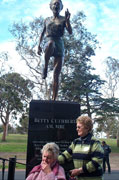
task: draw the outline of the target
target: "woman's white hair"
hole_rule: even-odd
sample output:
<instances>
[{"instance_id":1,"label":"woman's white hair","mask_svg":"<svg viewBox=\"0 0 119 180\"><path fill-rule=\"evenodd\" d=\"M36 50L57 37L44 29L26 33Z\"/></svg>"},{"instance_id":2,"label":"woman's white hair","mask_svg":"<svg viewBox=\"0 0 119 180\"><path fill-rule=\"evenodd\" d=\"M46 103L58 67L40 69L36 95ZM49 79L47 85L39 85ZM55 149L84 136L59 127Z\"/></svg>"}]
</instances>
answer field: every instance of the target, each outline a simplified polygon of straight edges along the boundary
<instances>
[{"instance_id":1,"label":"woman's white hair","mask_svg":"<svg viewBox=\"0 0 119 180\"><path fill-rule=\"evenodd\" d=\"M56 143L52 142L45 144L41 150L42 155L44 152L45 151L53 153L55 159L57 159L59 154L59 147Z\"/></svg>"}]
</instances>

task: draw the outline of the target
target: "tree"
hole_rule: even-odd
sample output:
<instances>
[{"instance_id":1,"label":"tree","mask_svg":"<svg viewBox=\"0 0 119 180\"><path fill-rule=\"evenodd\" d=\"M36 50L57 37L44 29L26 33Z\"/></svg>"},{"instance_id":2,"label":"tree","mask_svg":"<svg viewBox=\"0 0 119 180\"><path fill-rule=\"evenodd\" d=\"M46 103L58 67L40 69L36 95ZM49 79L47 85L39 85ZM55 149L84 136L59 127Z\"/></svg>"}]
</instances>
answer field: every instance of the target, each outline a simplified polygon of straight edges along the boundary
<instances>
[{"instance_id":1,"label":"tree","mask_svg":"<svg viewBox=\"0 0 119 180\"><path fill-rule=\"evenodd\" d=\"M105 132L108 138L111 137L115 138L117 135L117 129L119 122L118 116L119 112L119 100L116 98L102 98L99 100L101 101L96 103L100 104L100 107L96 113L96 117L95 119L98 124L97 131L100 132L102 131Z\"/></svg>"},{"instance_id":2,"label":"tree","mask_svg":"<svg viewBox=\"0 0 119 180\"><path fill-rule=\"evenodd\" d=\"M17 132L22 134L27 133L28 133L28 120L29 118L28 113L28 109L27 107L26 112L23 113L21 118L20 119L19 123L21 124L17 126Z\"/></svg>"},{"instance_id":3,"label":"tree","mask_svg":"<svg viewBox=\"0 0 119 180\"><path fill-rule=\"evenodd\" d=\"M106 66L106 70L105 75L106 73L107 83L105 89L105 93L108 97L113 98L119 97L118 96L118 92L117 92L119 85L119 59L115 59L115 58L109 56L109 57L106 58L105 62ZM113 123L115 126L117 130L117 144L119 147L119 114L118 112L115 116ZM115 131L114 129L113 127L113 131Z\"/></svg>"},{"instance_id":4,"label":"tree","mask_svg":"<svg viewBox=\"0 0 119 180\"><path fill-rule=\"evenodd\" d=\"M100 132L105 132L108 138L109 137L116 137L119 121L119 117L118 119L119 113L119 103L118 98L115 97L115 93L118 86L118 81L117 83L118 76L119 78L118 69L118 62L117 60L110 57L108 57L105 62L106 62L106 76L107 78L103 86L102 87L102 91L101 89L102 95L100 96L101 97L95 98L95 104L94 102L95 108L95 122L97 122L98 128L97 126L97 131ZM116 78L117 76L117 79Z\"/></svg>"},{"instance_id":5,"label":"tree","mask_svg":"<svg viewBox=\"0 0 119 180\"><path fill-rule=\"evenodd\" d=\"M25 60L27 66L28 66L32 76L32 79L35 84L39 89L39 95L41 99L50 99L51 97L52 85L52 80L51 75L53 64L52 60L50 61L49 66L49 72L48 76L47 81L42 80L42 78L43 58L38 56L37 52L39 37L41 33L43 26L44 19L42 17L36 18L34 20L27 24L22 21L18 23L14 23L11 28L10 31L15 38L16 40L16 49L20 55L23 60ZM78 63L82 69L83 70L84 69L83 73L85 72L85 68L90 62L90 56L95 55L94 50L95 50L98 43L95 37L97 36L90 34L84 26L83 23L85 21L86 17L83 12L79 12L73 18L71 23L73 27L73 35L71 36L70 37L66 31L65 34L64 38L65 44L65 56L62 73L64 76L68 74L69 78L73 70L74 71L78 61ZM43 47L45 43L45 39L43 42ZM62 97L61 95L60 98Z\"/></svg>"},{"instance_id":6,"label":"tree","mask_svg":"<svg viewBox=\"0 0 119 180\"><path fill-rule=\"evenodd\" d=\"M4 126L0 125L0 133L4 132L3 131L3 127Z\"/></svg>"},{"instance_id":7,"label":"tree","mask_svg":"<svg viewBox=\"0 0 119 180\"><path fill-rule=\"evenodd\" d=\"M14 36L16 43L16 49L18 53L21 57L21 60L24 60L26 64L26 65L29 69L29 77L34 84L36 89L38 93L37 94L39 97L41 99L46 97L47 99L48 89L48 84L46 80L45 82L42 78L43 61L42 57L38 56L37 52L38 46L39 37L41 33L43 27L44 19L41 17L37 18L36 18L32 21L28 23L23 22L23 19L22 21L17 23L18 22L13 23L13 24L10 29L11 34ZM44 45L44 40L43 43Z\"/></svg>"},{"instance_id":8,"label":"tree","mask_svg":"<svg viewBox=\"0 0 119 180\"><path fill-rule=\"evenodd\" d=\"M97 109L98 111L99 105L98 103L97 105L97 100L98 102L102 94L100 92L101 87L104 83L106 81L101 80L99 76L97 75L93 75L88 72L86 74L86 69L84 74L82 70L81 72L81 68L79 69L76 68L78 67L77 65L74 72L71 77L66 76L68 77L65 76L65 80L62 80L62 84L61 82L62 87L61 92L62 90L62 99L68 100L70 101L74 101L80 103L81 107L81 114L87 114L91 117L94 113L96 114Z\"/></svg>"},{"instance_id":9,"label":"tree","mask_svg":"<svg viewBox=\"0 0 119 180\"><path fill-rule=\"evenodd\" d=\"M16 73L9 73L2 75L0 78L0 118L3 125L3 132L2 141L5 141L6 139L7 132L10 121L17 118L18 113L20 113L22 114L27 106L32 96L31 91L31 90L33 87L33 85L30 80L25 80L20 74Z\"/></svg>"},{"instance_id":10,"label":"tree","mask_svg":"<svg viewBox=\"0 0 119 180\"><path fill-rule=\"evenodd\" d=\"M91 57L95 55L95 50L98 44L98 43L95 36L88 32L86 28L82 25L85 19L85 15L81 12L74 16L74 17L72 21L73 27L73 34L70 38L69 36L65 36L65 42L66 50L65 63L63 69L65 70L62 72L61 81L61 90L60 88L61 95L61 99L63 99L80 103L82 111L81 113L84 113L89 115L90 116L94 113L95 109L95 103L97 97L98 99L101 94L99 91L101 87L104 83L105 82L100 79L100 77L92 73L94 69L91 65Z\"/></svg>"},{"instance_id":11,"label":"tree","mask_svg":"<svg viewBox=\"0 0 119 180\"><path fill-rule=\"evenodd\" d=\"M116 96L116 92L119 86L119 59L116 59L109 56L109 58L108 56L105 60L106 70L105 68L105 73L107 81L106 95L108 95L108 97L114 97Z\"/></svg>"},{"instance_id":12,"label":"tree","mask_svg":"<svg viewBox=\"0 0 119 180\"><path fill-rule=\"evenodd\" d=\"M8 72L11 71L9 72L13 71L13 68L10 66L8 64L9 57L10 57L8 52L1 52L0 55L0 76L1 76L7 72Z\"/></svg>"}]
</instances>

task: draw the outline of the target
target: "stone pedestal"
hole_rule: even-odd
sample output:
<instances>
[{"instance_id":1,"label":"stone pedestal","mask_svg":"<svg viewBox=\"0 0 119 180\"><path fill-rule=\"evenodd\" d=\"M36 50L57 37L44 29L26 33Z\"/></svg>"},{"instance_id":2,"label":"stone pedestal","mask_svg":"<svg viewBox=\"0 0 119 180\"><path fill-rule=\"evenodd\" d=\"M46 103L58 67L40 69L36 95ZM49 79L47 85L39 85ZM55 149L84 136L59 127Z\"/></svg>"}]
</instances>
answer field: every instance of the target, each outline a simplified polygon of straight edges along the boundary
<instances>
[{"instance_id":1,"label":"stone pedestal","mask_svg":"<svg viewBox=\"0 0 119 180\"><path fill-rule=\"evenodd\" d=\"M45 143L50 142L54 142L58 144L60 148L61 151L63 151L68 147L72 140L76 138L77 137L76 126L76 119L80 114L80 106L78 103L70 102L54 101L50 101L32 100L30 104L29 121L28 136L27 155L27 159L26 176L32 168L36 165L40 163L41 159L41 149Z\"/></svg>"}]
</instances>

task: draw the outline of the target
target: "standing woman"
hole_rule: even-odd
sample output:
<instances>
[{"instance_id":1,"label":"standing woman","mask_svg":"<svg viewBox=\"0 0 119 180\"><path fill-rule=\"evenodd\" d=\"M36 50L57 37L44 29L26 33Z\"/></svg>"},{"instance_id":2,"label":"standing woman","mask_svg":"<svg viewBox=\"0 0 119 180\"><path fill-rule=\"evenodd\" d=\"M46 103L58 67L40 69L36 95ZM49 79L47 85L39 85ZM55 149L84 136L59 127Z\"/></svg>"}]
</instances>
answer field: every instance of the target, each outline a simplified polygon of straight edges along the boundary
<instances>
[{"instance_id":1,"label":"standing woman","mask_svg":"<svg viewBox=\"0 0 119 180\"><path fill-rule=\"evenodd\" d=\"M55 100L57 96L58 92L59 82L59 77L61 70L64 57L64 43L62 38L64 34L64 30L66 29L69 33L70 34L72 34L72 29L70 23L70 14L68 10L65 12L65 16L60 16L60 12L63 8L63 5L61 0L51 0L50 5L50 9L52 10L53 16L51 17L46 18L45 22L44 23L44 27L40 37L38 49L38 54L41 55L42 51L41 47L41 43L43 39L44 35L46 35L47 44L46 45L44 53L45 53L44 60L45 58L45 64L43 72L43 79L47 78L48 64L51 56L52 57L53 55L54 59L54 65L53 84L53 95L52 99Z\"/></svg>"},{"instance_id":2,"label":"standing woman","mask_svg":"<svg viewBox=\"0 0 119 180\"><path fill-rule=\"evenodd\" d=\"M76 180L102 180L102 174L103 174L102 170L103 152L100 141L93 137L92 132L93 124L91 118L87 116L81 116L77 118L76 122L76 126L77 132L79 137L72 142L68 149L63 152L58 158L60 164L64 164L64 163L73 159L74 165L74 169L70 170L70 172L71 176L76 178Z\"/></svg>"},{"instance_id":3,"label":"standing woman","mask_svg":"<svg viewBox=\"0 0 119 180\"><path fill-rule=\"evenodd\" d=\"M42 155L42 161L40 165L34 167L31 171L26 179L27 180L66 180L64 170L58 163L57 161L59 153L59 148L57 144L53 143L46 143L48 144L44 145L42 151L41 149Z\"/></svg>"}]
</instances>

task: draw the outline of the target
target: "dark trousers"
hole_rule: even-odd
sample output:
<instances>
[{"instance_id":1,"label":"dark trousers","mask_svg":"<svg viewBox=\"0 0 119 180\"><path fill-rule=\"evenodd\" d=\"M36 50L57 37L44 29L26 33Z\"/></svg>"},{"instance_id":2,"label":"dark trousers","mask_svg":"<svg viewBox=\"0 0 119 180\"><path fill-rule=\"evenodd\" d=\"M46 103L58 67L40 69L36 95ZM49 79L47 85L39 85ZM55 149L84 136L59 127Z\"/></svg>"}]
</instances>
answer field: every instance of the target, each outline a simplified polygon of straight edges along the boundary
<instances>
[{"instance_id":1,"label":"dark trousers","mask_svg":"<svg viewBox=\"0 0 119 180\"><path fill-rule=\"evenodd\" d=\"M107 171L106 170L106 163L107 165L109 174L111 171L111 169L109 160L109 156L107 156L103 158L103 172Z\"/></svg>"}]
</instances>

